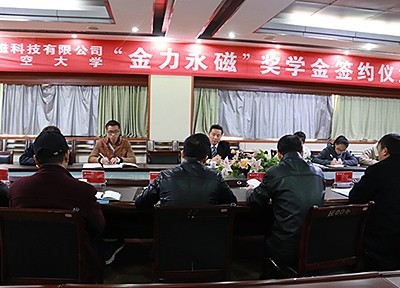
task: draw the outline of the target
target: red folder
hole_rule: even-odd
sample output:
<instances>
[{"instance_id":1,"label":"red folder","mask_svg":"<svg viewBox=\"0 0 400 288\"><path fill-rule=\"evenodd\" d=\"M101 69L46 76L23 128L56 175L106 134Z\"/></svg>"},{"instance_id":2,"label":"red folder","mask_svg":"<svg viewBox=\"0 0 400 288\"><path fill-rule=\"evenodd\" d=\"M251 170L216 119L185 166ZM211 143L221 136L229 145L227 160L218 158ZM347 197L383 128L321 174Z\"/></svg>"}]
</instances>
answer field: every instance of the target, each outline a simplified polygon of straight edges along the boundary
<instances>
[{"instance_id":1,"label":"red folder","mask_svg":"<svg viewBox=\"0 0 400 288\"><path fill-rule=\"evenodd\" d=\"M247 178L248 180L251 179L256 179L260 181L261 183L265 174L265 172L250 172L247 174Z\"/></svg>"},{"instance_id":2,"label":"red folder","mask_svg":"<svg viewBox=\"0 0 400 288\"><path fill-rule=\"evenodd\" d=\"M336 172L335 177L335 182L337 183L352 182L353 176L353 172L349 171L345 171L343 172Z\"/></svg>"},{"instance_id":3,"label":"red folder","mask_svg":"<svg viewBox=\"0 0 400 288\"><path fill-rule=\"evenodd\" d=\"M7 181L9 180L8 173L8 169L0 169L0 180L3 181Z\"/></svg>"},{"instance_id":4,"label":"red folder","mask_svg":"<svg viewBox=\"0 0 400 288\"><path fill-rule=\"evenodd\" d=\"M94 170L83 170L82 173L82 178L85 179L90 183L101 183L99 184L105 183L105 173L104 171Z\"/></svg>"}]
</instances>

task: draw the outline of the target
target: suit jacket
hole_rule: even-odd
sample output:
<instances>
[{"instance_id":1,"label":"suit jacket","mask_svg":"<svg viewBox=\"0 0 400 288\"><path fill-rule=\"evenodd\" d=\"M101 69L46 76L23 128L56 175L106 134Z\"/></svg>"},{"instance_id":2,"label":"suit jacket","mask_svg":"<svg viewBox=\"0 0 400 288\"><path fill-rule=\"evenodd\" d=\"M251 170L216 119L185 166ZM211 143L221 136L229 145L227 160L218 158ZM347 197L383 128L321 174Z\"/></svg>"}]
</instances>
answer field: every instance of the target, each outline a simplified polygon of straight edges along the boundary
<instances>
[{"instance_id":1,"label":"suit jacket","mask_svg":"<svg viewBox=\"0 0 400 288\"><path fill-rule=\"evenodd\" d=\"M399 175L400 159L400 155L391 155L386 159L368 167L365 172L360 181L354 185L349 195L349 203L366 203L370 201L375 201L375 206L369 215L364 237L365 243L365 248L382 258L390 265L387 269L400 269L400 252L399 248L400 238L400 179Z\"/></svg>"},{"instance_id":2,"label":"suit jacket","mask_svg":"<svg viewBox=\"0 0 400 288\"><path fill-rule=\"evenodd\" d=\"M218 143L217 150L217 155L220 155L222 159L225 159L227 157L230 159L232 159L233 155L232 156L229 142L225 141L221 141ZM208 159L212 159L212 158L211 145L208 156Z\"/></svg>"}]
</instances>

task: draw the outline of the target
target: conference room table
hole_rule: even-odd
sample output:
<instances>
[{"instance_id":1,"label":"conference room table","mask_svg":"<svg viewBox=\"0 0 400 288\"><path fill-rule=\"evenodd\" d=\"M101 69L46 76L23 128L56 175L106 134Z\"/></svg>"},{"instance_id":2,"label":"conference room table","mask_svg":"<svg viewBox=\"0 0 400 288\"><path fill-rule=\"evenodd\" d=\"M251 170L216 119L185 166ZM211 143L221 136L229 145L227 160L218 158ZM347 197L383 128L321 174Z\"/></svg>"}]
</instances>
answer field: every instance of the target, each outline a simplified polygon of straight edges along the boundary
<instances>
[{"instance_id":1,"label":"conference room table","mask_svg":"<svg viewBox=\"0 0 400 288\"><path fill-rule=\"evenodd\" d=\"M138 164L137 168L130 167L120 168L104 169L106 181L102 184L94 184L98 191L102 191L111 190L120 193L121 197L119 201L102 201L102 209L106 219L106 229L105 236L111 238L121 237L126 238L152 238L153 232L153 211L147 211L136 209L134 199L149 183L150 172L156 172L173 167L176 165L164 164ZM228 177L226 180L238 200L238 204L234 209L235 216L234 227L234 234L240 236L255 236L265 235L272 223L272 207L260 208L247 207L246 202L246 187L247 185L245 177L233 178ZM330 185L333 181L334 176L332 177L336 171L353 171L361 176L365 169L364 167L345 167L341 168L331 168L323 169L328 185L325 195L325 205L343 204L347 203L347 197L332 191ZM34 166L25 166L14 164L1 164L0 168L7 168L9 172L9 180L12 182L21 177L33 174L38 168ZM67 168L74 177L81 178L83 169L83 164L80 163L71 165Z\"/></svg>"}]
</instances>

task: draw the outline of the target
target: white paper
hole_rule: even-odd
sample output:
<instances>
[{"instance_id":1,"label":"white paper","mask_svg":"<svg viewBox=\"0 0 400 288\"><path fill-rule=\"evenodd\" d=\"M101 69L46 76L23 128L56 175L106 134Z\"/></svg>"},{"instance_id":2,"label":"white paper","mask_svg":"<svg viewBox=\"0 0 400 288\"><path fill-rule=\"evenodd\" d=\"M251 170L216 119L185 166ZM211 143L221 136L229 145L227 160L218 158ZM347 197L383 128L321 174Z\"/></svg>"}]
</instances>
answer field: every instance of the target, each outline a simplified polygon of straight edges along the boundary
<instances>
[{"instance_id":1,"label":"white paper","mask_svg":"<svg viewBox=\"0 0 400 288\"><path fill-rule=\"evenodd\" d=\"M341 168L345 166L346 165L340 164L331 164L327 165L328 167L335 168Z\"/></svg>"},{"instance_id":2,"label":"white paper","mask_svg":"<svg viewBox=\"0 0 400 288\"><path fill-rule=\"evenodd\" d=\"M251 185L254 188L258 187L261 183L260 181L254 178L252 179L247 180L247 184Z\"/></svg>"},{"instance_id":3,"label":"white paper","mask_svg":"<svg viewBox=\"0 0 400 288\"><path fill-rule=\"evenodd\" d=\"M99 163L84 163L82 168L85 169L91 169L98 168L102 168L101 164Z\"/></svg>"},{"instance_id":4,"label":"white paper","mask_svg":"<svg viewBox=\"0 0 400 288\"><path fill-rule=\"evenodd\" d=\"M349 193L351 189L352 188L346 188L348 189L342 188L332 188L332 191L339 194L343 195L347 197L349 197Z\"/></svg>"},{"instance_id":5,"label":"white paper","mask_svg":"<svg viewBox=\"0 0 400 288\"><path fill-rule=\"evenodd\" d=\"M122 195L118 192L110 190L106 190L105 192L98 192L96 193L96 197L97 199L106 200L120 200L121 196Z\"/></svg>"}]
</instances>

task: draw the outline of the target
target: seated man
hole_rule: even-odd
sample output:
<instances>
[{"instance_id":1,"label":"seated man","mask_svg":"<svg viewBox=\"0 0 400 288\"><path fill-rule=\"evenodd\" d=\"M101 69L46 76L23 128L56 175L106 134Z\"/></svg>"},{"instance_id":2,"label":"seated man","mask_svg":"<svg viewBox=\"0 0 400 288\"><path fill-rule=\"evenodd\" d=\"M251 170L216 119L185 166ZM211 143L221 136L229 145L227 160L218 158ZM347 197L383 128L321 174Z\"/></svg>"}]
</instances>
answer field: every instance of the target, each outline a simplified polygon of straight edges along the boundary
<instances>
[{"instance_id":1,"label":"seated man","mask_svg":"<svg viewBox=\"0 0 400 288\"><path fill-rule=\"evenodd\" d=\"M359 158L359 163L362 165L366 166L370 166L379 162L378 156L379 158L378 152L378 148L377 150L378 143L375 143L373 146L363 151Z\"/></svg>"},{"instance_id":2,"label":"seated man","mask_svg":"<svg viewBox=\"0 0 400 288\"><path fill-rule=\"evenodd\" d=\"M111 120L106 123L105 128L107 135L107 137L97 141L95 146L88 159L89 163L114 164L118 164L124 162L132 163L136 163L136 158L131 146L129 142L125 139L121 138L120 123L114 120Z\"/></svg>"},{"instance_id":3,"label":"seated man","mask_svg":"<svg viewBox=\"0 0 400 288\"><path fill-rule=\"evenodd\" d=\"M35 165L34 154L33 143L31 143L28 148L26 148L22 155L19 158L19 164L22 165ZM52 131L56 132L61 133L60 129L58 127L54 126L48 126L42 129L44 130L41 131ZM70 165L74 163L74 160L72 155L70 152L68 163L68 165Z\"/></svg>"},{"instance_id":4,"label":"seated man","mask_svg":"<svg viewBox=\"0 0 400 288\"><path fill-rule=\"evenodd\" d=\"M304 145L305 143L306 137L305 133L301 131L298 131L293 134L298 137L299 137L303 145L303 158L306 159L311 159L311 153L310 149L306 146Z\"/></svg>"},{"instance_id":5,"label":"seated man","mask_svg":"<svg viewBox=\"0 0 400 288\"><path fill-rule=\"evenodd\" d=\"M161 171L157 178L135 199L135 204L137 208L144 208L151 209L159 200L161 205L193 205L224 204L237 203L237 200L228 185L222 177L221 173L211 170L204 165L207 158L210 143L207 136L203 134L195 134L185 139L182 155L184 159L183 163L172 169Z\"/></svg>"},{"instance_id":6,"label":"seated man","mask_svg":"<svg viewBox=\"0 0 400 288\"><path fill-rule=\"evenodd\" d=\"M100 243L100 238L105 226L105 220L100 207L95 196L97 191L92 185L82 182L74 178L66 169L70 151L64 136L60 133L55 131L44 131L39 134L34 143L35 161L40 168L35 174L18 179L10 186L9 193L9 203L10 207L21 208L31 208L64 209L70 210L78 208L85 220L88 234L92 240L91 242L96 244ZM97 277L101 275L103 267L102 252L97 245L89 245L87 251L92 251L93 269L94 277L93 282L102 281Z\"/></svg>"},{"instance_id":7,"label":"seated man","mask_svg":"<svg viewBox=\"0 0 400 288\"><path fill-rule=\"evenodd\" d=\"M221 141L221 138L223 134L223 127L217 124L215 124L210 127L209 132L209 140L211 144L209 148L208 155L208 159L210 159L210 161L218 162L219 160L224 159L227 157L232 160L233 155L230 148L229 142L225 141Z\"/></svg>"},{"instance_id":8,"label":"seated man","mask_svg":"<svg viewBox=\"0 0 400 288\"><path fill-rule=\"evenodd\" d=\"M321 169L307 163L301 156L302 150L302 144L300 139L294 135L285 135L278 142L278 156L280 163L276 166L269 169L264 176L262 183L256 189L248 191L247 200L248 205L253 206L267 206L271 199L274 218L274 222L269 236L266 241L266 250L267 256L271 258L279 265L289 266L296 270L297 266L301 228L309 208L315 205L322 206L325 186L324 177ZM264 270L263 278L269 278L269 271Z\"/></svg>"},{"instance_id":9,"label":"seated man","mask_svg":"<svg viewBox=\"0 0 400 288\"><path fill-rule=\"evenodd\" d=\"M379 162L367 168L360 181L354 185L349 195L349 203L366 203L370 201L375 201L375 206L369 215L364 237L364 248L368 255L366 263L367 269L378 270L395 270L400 269L400 251L399 247L400 239L400 215L399 211L400 203L400 179L399 175L400 159L400 134L387 134L380 139L378 143L378 148Z\"/></svg>"}]
</instances>

